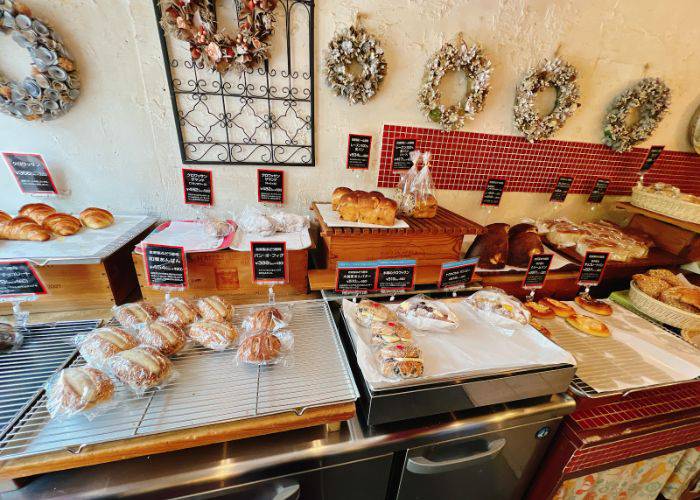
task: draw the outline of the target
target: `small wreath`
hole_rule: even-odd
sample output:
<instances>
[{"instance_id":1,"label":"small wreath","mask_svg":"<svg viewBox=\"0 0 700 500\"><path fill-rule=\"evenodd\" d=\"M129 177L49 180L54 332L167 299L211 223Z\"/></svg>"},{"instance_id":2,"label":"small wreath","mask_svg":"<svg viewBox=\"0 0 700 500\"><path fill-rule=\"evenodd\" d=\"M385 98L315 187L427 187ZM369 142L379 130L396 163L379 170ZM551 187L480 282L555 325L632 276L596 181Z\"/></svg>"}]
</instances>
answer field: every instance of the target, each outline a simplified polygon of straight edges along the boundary
<instances>
[{"instance_id":1,"label":"small wreath","mask_svg":"<svg viewBox=\"0 0 700 500\"><path fill-rule=\"evenodd\" d=\"M32 75L19 82L10 81L0 74L0 111L18 118L30 121L40 119L46 121L57 118L69 110L79 96L80 81L73 61L57 35L47 24L32 16L30 9L17 1L0 0L0 31L6 34L11 34L13 40L22 47L27 49L32 59Z\"/></svg>"},{"instance_id":2,"label":"small wreath","mask_svg":"<svg viewBox=\"0 0 700 500\"><path fill-rule=\"evenodd\" d=\"M527 140L531 143L542 139L546 139L563 126L565 122L576 110L580 105L580 90L576 81L577 71L573 66L558 58L550 61L546 60L539 66L529 71L527 76L517 85L514 108L514 121L516 128L522 132ZM545 116L540 116L534 106L535 95L545 87L554 87L558 93L553 111Z\"/></svg>"},{"instance_id":3,"label":"small wreath","mask_svg":"<svg viewBox=\"0 0 700 500\"><path fill-rule=\"evenodd\" d=\"M644 78L618 96L614 101L605 118L603 142L617 152L629 151L632 147L648 138L656 128L667 111L670 104L670 90L660 78ZM626 125L626 119L635 107L638 111L639 118L633 125Z\"/></svg>"},{"instance_id":4,"label":"small wreath","mask_svg":"<svg viewBox=\"0 0 700 500\"><path fill-rule=\"evenodd\" d=\"M275 18L273 12L277 4L277 0L243 0L238 15L239 31L235 38L218 31L215 12L216 0L160 0L162 14L161 25L166 32L172 34L179 39L189 43L192 60L224 75L233 67L239 72L257 67L270 57L270 39L274 31Z\"/></svg>"},{"instance_id":5,"label":"small wreath","mask_svg":"<svg viewBox=\"0 0 700 500\"><path fill-rule=\"evenodd\" d=\"M387 66L383 50L378 40L356 21L354 25L335 35L331 41L325 59L325 73L327 82L335 95L347 98L351 104L366 103L376 94L379 86L386 74ZM347 70L354 60L361 68L361 74L356 76Z\"/></svg>"},{"instance_id":6,"label":"small wreath","mask_svg":"<svg viewBox=\"0 0 700 500\"><path fill-rule=\"evenodd\" d=\"M419 91L418 99L420 108L429 119L440 124L443 129L449 131L459 129L464 125L465 119L473 120L476 114L483 109L485 99L490 90L491 62L484 54L480 46L476 44L469 47L461 38L456 44L446 43L432 56L426 67L426 78ZM440 103L441 94L439 90L439 85L443 76L449 71L461 71L473 82L470 90L459 103L448 106Z\"/></svg>"}]
</instances>

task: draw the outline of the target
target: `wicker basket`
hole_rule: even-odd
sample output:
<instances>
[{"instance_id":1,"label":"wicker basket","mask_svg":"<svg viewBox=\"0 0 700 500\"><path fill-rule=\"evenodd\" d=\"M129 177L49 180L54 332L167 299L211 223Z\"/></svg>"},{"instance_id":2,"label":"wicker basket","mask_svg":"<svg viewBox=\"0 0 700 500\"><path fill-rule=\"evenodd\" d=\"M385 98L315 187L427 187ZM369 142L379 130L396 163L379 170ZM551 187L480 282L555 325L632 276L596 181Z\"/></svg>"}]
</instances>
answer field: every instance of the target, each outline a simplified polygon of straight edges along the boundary
<instances>
[{"instance_id":1,"label":"wicker basket","mask_svg":"<svg viewBox=\"0 0 700 500\"><path fill-rule=\"evenodd\" d=\"M636 287L635 283L631 282L630 286L629 297L633 305L643 313L661 322L678 328L695 330L700 329L700 315L671 306L656 299L644 293Z\"/></svg>"},{"instance_id":2,"label":"wicker basket","mask_svg":"<svg viewBox=\"0 0 700 500\"><path fill-rule=\"evenodd\" d=\"M700 204L694 203L660 194L652 193L635 186L632 190L631 204L637 207L648 210L680 220L696 223L700 222Z\"/></svg>"}]
</instances>

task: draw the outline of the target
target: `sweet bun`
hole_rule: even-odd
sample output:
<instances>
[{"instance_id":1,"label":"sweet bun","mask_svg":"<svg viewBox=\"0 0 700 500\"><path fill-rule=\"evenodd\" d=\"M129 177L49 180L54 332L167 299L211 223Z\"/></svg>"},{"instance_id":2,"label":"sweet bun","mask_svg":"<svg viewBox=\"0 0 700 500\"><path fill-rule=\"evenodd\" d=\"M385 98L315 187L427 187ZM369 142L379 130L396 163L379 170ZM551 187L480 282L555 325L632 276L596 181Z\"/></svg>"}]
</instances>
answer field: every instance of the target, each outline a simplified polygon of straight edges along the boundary
<instances>
[{"instance_id":1,"label":"sweet bun","mask_svg":"<svg viewBox=\"0 0 700 500\"><path fill-rule=\"evenodd\" d=\"M82 227L81 221L71 215L63 213L54 213L44 218L42 225L44 228L59 236L69 236L77 233Z\"/></svg>"},{"instance_id":2,"label":"sweet bun","mask_svg":"<svg viewBox=\"0 0 700 500\"><path fill-rule=\"evenodd\" d=\"M612 307L607 303L593 298L589 296L579 295L574 299L576 304L585 310L592 313L604 316L608 316L612 315L613 311Z\"/></svg>"},{"instance_id":3,"label":"sweet bun","mask_svg":"<svg viewBox=\"0 0 700 500\"><path fill-rule=\"evenodd\" d=\"M95 330L88 335L79 345L79 352L88 363L95 366L104 366L108 359L119 352L137 347L140 343L135 338L124 330L120 328L112 326L106 326Z\"/></svg>"},{"instance_id":4,"label":"sweet bun","mask_svg":"<svg viewBox=\"0 0 700 500\"><path fill-rule=\"evenodd\" d=\"M611 334L607 326L599 320L592 317L578 314L574 314L566 318L567 323L582 332L597 337L610 337Z\"/></svg>"},{"instance_id":5,"label":"sweet bun","mask_svg":"<svg viewBox=\"0 0 700 500\"><path fill-rule=\"evenodd\" d=\"M142 344L153 347L166 356L171 356L181 351L185 346L187 341L187 337L180 327L174 324L158 319L158 320L145 324L139 329L136 335Z\"/></svg>"},{"instance_id":6,"label":"sweet bun","mask_svg":"<svg viewBox=\"0 0 700 500\"><path fill-rule=\"evenodd\" d=\"M572 307L565 303L555 299L547 297L545 297L541 299L540 298L539 303L548 307L551 308L555 315L561 317L565 318L575 314L575 310Z\"/></svg>"},{"instance_id":7,"label":"sweet bun","mask_svg":"<svg viewBox=\"0 0 700 500\"><path fill-rule=\"evenodd\" d=\"M543 303L531 301L523 302L523 306L528 309L533 317L545 319L554 318L555 314L551 307Z\"/></svg>"},{"instance_id":8,"label":"sweet bun","mask_svg":"<svg viewBox=\"0 0 700 500\"><path fill-rule=\"evenodd\" d=\"M114 384L106 374L94 368L85 366L62 369L48 384L46 406L52 418L60 415L69 416L94 407L111 399L114 393Z\"/></svg>"},{"instance_id":9,"label":"sweet bun","mask_svg":"<svg viewBox=\"0 0 700 500\"><path fill-rule=\"evenodd\" d=\"M204 319L219 321L225 321L229 320L233 317L234 311L233 306L219 296L212 296L197 300L196 305L200 315Z\"/></svg>"},{"instance_id":10,"label":"sweet bun","mask_svg":"<svg viewBox=\"0 0 700 500\"><path fill-rule=\"evenodd\" d=\"M190 325L187 331L188 337L197 343L207 348L214 350L223 350L233 345L236 341L238 337L238 332L234 326L230 324L211 320L201 320Z\"/></svg>"},{"instance_id":11,"label":"sweet bun","mask_svg":"<svg viewBox=\"0 0 700 500\"><path fill-rule=\"evenodd\" d=\"M172 370L172 364L170 360L153 347L147 346L140 346L133 349L123 351L110 358L108 363L111 371L119 380L133 389L140 392L160 385L169 377Z\"/></svg>"},{"instance_id":12,"label":"sweet bun","mask_svg":"<svg viewBox=\"0 0 700 500\"><path fill-rule=\"evenodd\" d=\"M278 308L270 306L261 309L252 314L248 319L247 324L248 328L253 331L271 331L284 322L284 316Z\"/></svg>"},{"instance_id":13,"label":"sweet bun","mask_svg":"<svg viewBox=\"0 0 700 500\"><path fill-rule=\"evenodd\" d=\"M41 203L36 203L32 204L27 204L21 207L18 213L19 217L20 216L28 217L38 224L43 224L44 220L50 215L56 213L56 210L52 207L48 205Z\"/></svg>"},{"instance_id":14,"label":"sweet bun","mask_svg":"<svg viewBox=\"0 0 700 500\"><path fill-rule=\"evenodd\" d=\"M337 210L341 199L344 195L352 192L351 188L343 187L337 187L332 194L332 210Z\"/></svg>"},{"instance_id":15,"label":"sweet bun","mask_svg":"<svg viewBox=\"0 0 700 500\"><path fill-rule=\"evenodd\" d=\"M119 306L114 309L114 316L123 328L132 329L137 328L138 325L156 320L160 316L154 306L147 302L142 301L140 302L130 303Z\"/></svg>"},{"instance_id":16,"label":"sweet bun","mask_svg":"<svg viewBox=\"0 0 700 500\"><path fill-rule=\"evenodd\" d=\"M665 290L660 294L659 299L663 302L674 307L693 313L700 314L700 289L681 286L678 287L672 287Z\"/></svg>"},{"instance_id":17,"label":"sweet bun","mask_svg":"<svg viewBox=\"0 0 700 500\"><path fill-rule=\"evenodd\" d=\"M182 326L188 325L196 320L198 316L198 311L195 305L189 301L180 297L173 297L165 302L162 307L161 316L164 320L177 325Z\"/></svg>"},{"instance_id":18,"label":"sweet bun","mask_svg":"<svg viewBox=\"0 0 700 500\"><path fill-rule=\"evenodd\" d=\"M88 207L80 213L80 219L85 226L92 229L100 229L108 227L114 223L114 217L110 212L104 209L93 207Z\"/></svg>"},{"instance_id":19,"label":"sweet bun","mask_svg":"<svg viewBox=\"0 0 700 500\"><path fill-rule=\"evenodd\" d=\"M280 339L276 335L266 332L252 335L243 340L238 350L238 358L242 361L252 363L266 363L275 360L279 355L282 347Z\"/></svg>"}]
</instances>

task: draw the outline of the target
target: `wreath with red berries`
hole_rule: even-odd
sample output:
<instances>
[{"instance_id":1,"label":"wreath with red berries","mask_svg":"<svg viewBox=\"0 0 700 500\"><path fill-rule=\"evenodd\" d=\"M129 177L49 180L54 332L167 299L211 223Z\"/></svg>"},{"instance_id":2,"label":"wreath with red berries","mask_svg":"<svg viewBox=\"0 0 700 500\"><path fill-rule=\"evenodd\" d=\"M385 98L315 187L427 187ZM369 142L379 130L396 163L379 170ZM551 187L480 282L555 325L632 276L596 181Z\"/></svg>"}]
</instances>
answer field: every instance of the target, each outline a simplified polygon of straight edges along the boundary
<instances>
[{"instance_id":1,"label":"wreath with red berries","mask_svg":"<svg viewBox=\"0 0 700 500\"><path fill-rule=\"evenodd\" d=\"M166 32L172 34L179 39L188 42L193 61L201 63L223 75L233 67L240 72L257 67L270 57L270 39L274 31L274 11L278 0L242 0L238 16L239 33L234 37L218 31L215 12L216 0L161 0L161 25Z\"/></svg>"}]
</instances>

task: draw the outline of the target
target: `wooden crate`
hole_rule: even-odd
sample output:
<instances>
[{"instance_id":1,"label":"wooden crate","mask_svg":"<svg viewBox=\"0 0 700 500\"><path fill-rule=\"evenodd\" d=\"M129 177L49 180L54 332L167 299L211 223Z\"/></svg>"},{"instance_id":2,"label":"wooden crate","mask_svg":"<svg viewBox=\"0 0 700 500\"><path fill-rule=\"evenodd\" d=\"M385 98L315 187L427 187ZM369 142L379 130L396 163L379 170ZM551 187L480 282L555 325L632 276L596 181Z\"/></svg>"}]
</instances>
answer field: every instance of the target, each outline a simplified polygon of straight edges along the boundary
<instances>
[{"instance_id":1,"label":"wooden crate","mask_svg":"<svg viewBox=\"0 0 700 500\"><path fill-rule=\"evenodd\" d=\"M425 266L440 266L443 262L459 260L464 235L478 234L483 230L481 226L444 208L439 207L436 217L428 219L404 218L410 227L406 229L384 229L332 228L327 226L314 201L312 208L319 223L321 240L318 255L318 267L335 269L339 261L357 261L383 259L416 259L418 267Z\"/></svg>"},{"instance_id":2,"label":"wooden crate","mask_svg":"<svg viewBox=\"0 0 700 500\"><path fill-rule=\"evenodd\" d=\"M228 298L233 302L254 302L267 300L268 286L257 285L252 282L251 253L226 249L221 251L192 253L187 254L187 262L189 286L185 292L175 292L171 294L192 297L199 297L211 295L217 295ZM275 285L274 290L277 296L300 298L308 292L308 250L288 250L289 283L282 285ZM133 261L142 295L145 299L160 302L164 292L151 289L147 284L142 256L134 252Z\"/></svg>"}]
</instances>

